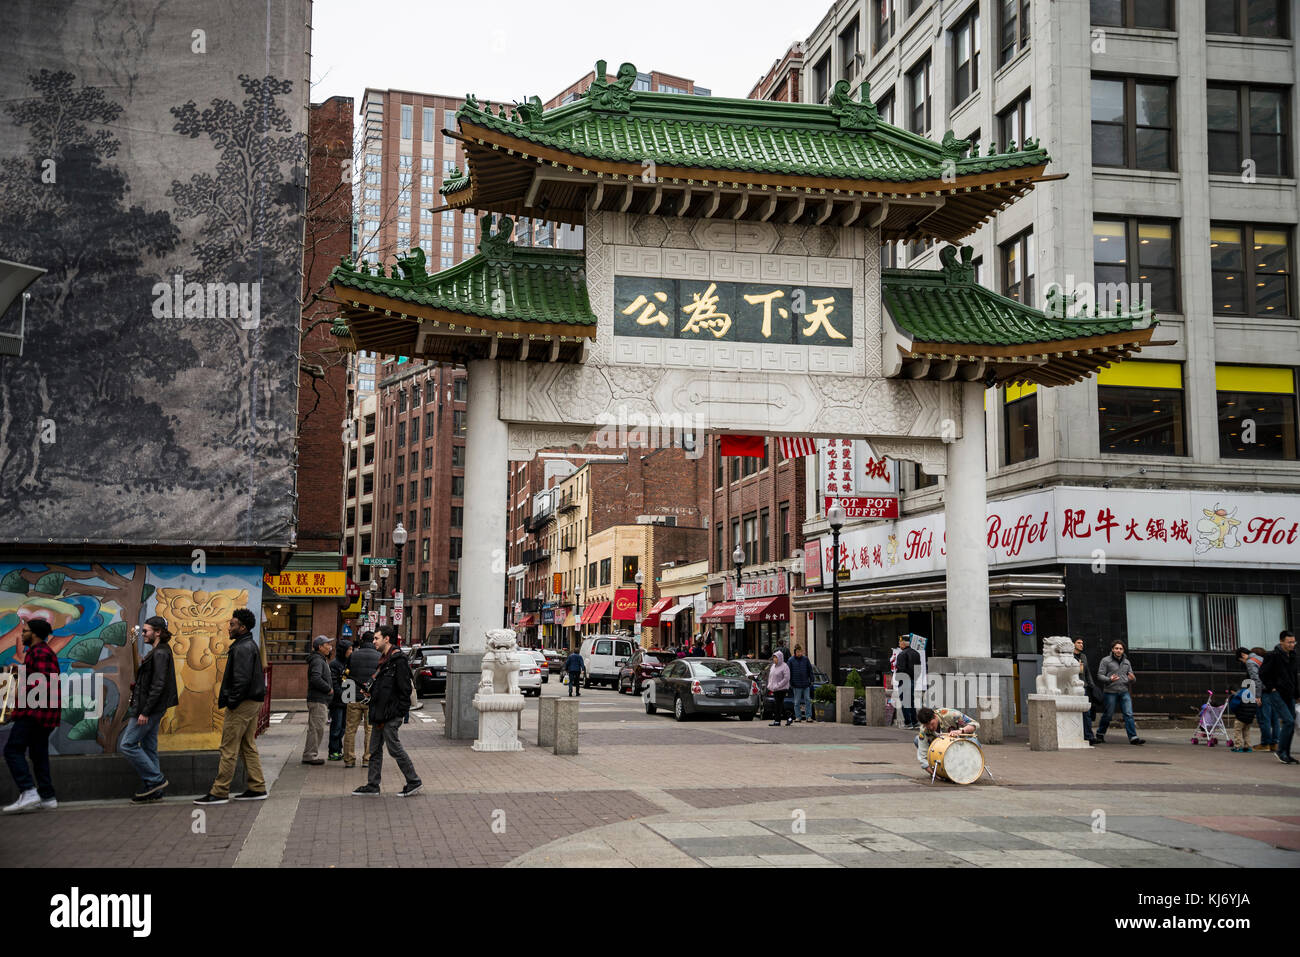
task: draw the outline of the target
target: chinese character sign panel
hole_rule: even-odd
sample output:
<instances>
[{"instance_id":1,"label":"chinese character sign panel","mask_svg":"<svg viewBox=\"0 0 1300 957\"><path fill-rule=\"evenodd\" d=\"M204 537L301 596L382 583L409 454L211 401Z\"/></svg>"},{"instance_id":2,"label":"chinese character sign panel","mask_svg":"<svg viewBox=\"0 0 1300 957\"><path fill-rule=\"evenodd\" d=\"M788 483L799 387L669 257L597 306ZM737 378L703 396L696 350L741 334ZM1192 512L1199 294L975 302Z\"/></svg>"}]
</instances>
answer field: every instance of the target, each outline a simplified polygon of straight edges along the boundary
<instances>
[{"instance_id":1,"label":"chinese character sign panel","mask_svg":"<svg viewBox=\"0 0 1300 957\"><path fill-rule=\"evenodd\" d=\"M852 289L805 285L799 286L615 276L614 335L692 340L839 347L853 347Z\"/></svg>"}]
</instances>

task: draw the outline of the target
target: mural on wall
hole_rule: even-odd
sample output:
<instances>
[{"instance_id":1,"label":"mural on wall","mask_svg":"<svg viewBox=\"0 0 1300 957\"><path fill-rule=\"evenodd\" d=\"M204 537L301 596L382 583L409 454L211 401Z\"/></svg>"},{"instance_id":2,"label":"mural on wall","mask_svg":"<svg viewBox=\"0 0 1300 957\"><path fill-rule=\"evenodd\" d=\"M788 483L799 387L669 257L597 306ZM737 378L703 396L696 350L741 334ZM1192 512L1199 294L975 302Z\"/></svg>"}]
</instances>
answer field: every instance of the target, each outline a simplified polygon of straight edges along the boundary
<instances>
[{"instance_id":1,"label":"mural on wall","mask_svg":"<svg viewBox=\"0 0 1300 957\"><path fill-rule=\"evenodd\" d=\"M49 270L30 290L23 356L0 358L0 510L8 519L4 537L19 542L214 542L284 546L293 541L293 450L296 421L306 145L306 0L236 0L204 9L158 0L14 0L6 5L7 28L14 43L0 63L0 256ZM17 331L18 304L0 318L0 329Z\"/></svg>"},{"instance_id":2,"label":"mural on wall","mask_svg":"<svg viewBox=\"0 0 1300 957\"><path fill-rule=\"evenodd\" d=\"M204 575L192 575L188 566L159 566L86 563L59 564L36 561L22 564L0 563L0 667L23 662L20 636L24 620L43 619L53 628L50 644L58 657L66 691L60 728L51 738L51 750L58 754L115 752L126 720L126 707L141 648L137 649L132 630L155 613L167 618L172 631L180 704L170 711L160 732L161 749L216 747L221 731L221 712L215 707L228 645L227 623L234 608L251 607L260 619L262 569L253 567L210 566Z\"/></svg>"}]
</instances>

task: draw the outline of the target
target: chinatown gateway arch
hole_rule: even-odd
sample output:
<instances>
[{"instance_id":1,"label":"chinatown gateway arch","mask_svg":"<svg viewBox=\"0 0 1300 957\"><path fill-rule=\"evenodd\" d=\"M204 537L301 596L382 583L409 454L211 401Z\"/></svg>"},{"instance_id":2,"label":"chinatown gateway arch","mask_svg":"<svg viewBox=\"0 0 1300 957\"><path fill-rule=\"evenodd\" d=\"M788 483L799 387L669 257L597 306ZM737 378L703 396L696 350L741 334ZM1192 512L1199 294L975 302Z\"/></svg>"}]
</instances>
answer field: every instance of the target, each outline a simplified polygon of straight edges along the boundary
<instances>
[{"instance_id":1,"label":"chinatown gateway arch","mask_svg":"<svg viewBox=\"0 0 1300 957\"><path fill-rule=\"evenodd\" d=\"M531 459L539 449L584 444L597 424L630 420L703 422L711 432L867 439L877 454L918 462L927 474L945 474L948 606L973 610L949 635L949 659L932 659L932 670L1001 675L1004 722L1010 714L1010 662L992 659L987 606L984 390L999 384L1034 383L1045 388L1076 382L1150 344L1156 321L1146 307L1111 316L1048 314L977 285L970 250L956 244L1044 179L1049 158L1033 139L979 156L949 132L939 144L880 121L864 83L855 98L842 80L825 106L633 91L636 68L625 63L611 81L601 61L591 88L577 101L545 112L537 96L509 107L468 99L449 135L463 142L467 165L441 186L445 209L487 213L477 256L432 275L419 249L385 267L343 262L330 277L341 312L333 330L348 349L463 363L469 368L465 525L461 652L449 662L447 735L474 739L478 716L471 704L488 629L500 626L505 566L493 556L506 542L508 461ZM512 216L583 226L584 251L527 248L511 244ZM881 269L881 244L902 240L942 240L942 270Z\"/></svg>"}]
</instances>

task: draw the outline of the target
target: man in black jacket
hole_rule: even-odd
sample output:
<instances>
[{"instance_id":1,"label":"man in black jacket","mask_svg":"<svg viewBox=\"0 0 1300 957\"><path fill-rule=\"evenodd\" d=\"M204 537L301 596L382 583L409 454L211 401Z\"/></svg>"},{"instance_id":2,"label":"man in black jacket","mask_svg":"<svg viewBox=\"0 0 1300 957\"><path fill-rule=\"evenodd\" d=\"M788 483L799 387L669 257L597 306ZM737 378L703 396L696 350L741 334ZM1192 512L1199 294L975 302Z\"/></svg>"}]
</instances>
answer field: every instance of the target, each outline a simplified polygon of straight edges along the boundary
<instances>
[{"instance_id":1,"label":"man in black jacket","mask_svg":"<svg viewBox=\"0 0 1300 957\"><path fill-rule=\"evenodd\" d=\"M399 731L410 707L410 698L413 681L408 659L396 646L397 631L393 625L382 626L375 638L375 647L381 656L379 666L372 683L369 714L374 736L369 762L369 783L354 790L353 795L378 795L380 791L383 751L385 745L407 781L399 796L406 797L416 793L423 787L411 761L400 742Z\"/></svg>"},{"instance_id":2,"label":"man in black jacket","mask_svg":"<svg viewBox=\"0 0 1300 957\"><path fill-rule=\"evenodd\" d=\"M264 800L267 796L266 784L255 742L258 718L265 695L265 681L260 652L252 634L257 619L248 608L234 610L227 626L231 640L217 705L225 710L218 773L209 793L193 802L201 806L225 804L229 799L229 789L234 777L237 759L243 757L248 789L234 798L238 800Z\"/></svg>"},{"instance_id":3,"label":"man in black jacket","mask_svg":"<svg viewBox=\"0 0 1300 957\"><path fill-rule=\"evenodd\" d=\"M141 778L143 787L132 798L132 803L148 803L160 800L164 795L168 783L160 768L157 747L159 726L168 709L178 704L178 692L166 618L155 616L146 621L141 630L143 643L153 646L152 650L142 661L131 689L126 725L118 750L130 762Z\"/></svg>"},{"instance_id":4,"label":"man in black jacket","mask_svg":"<svg viewBox=\"0 0 1300 957\"><path fill-rule=\"evenodd\" d=\"M1295 728L1295 706L1300 683L1297 673L1297 661L1295 653L1296 639L1294 633L1284 629L1279 636L1279 642L1274 649L1266 654L1259 672L1270 714L1277 727L1276 738L1276 756L1285 764L1296 764L1300 761L1291 757L1291 746Z\"/></svg>"},{"instance_id":5,"label":"man in black jacket","mask_svg":"<svg viewBox=\"0 0 1300 957\"><path fill-rule=\"evenodd\" d=\"M336 651L329 663L333 687L333 695L330 703L329 744L328 742L329 761L335 761L343 759L342 748L346 714L346 705L343 694L344 675L347 669L347 661L351 651L351 642L340 638L336 645Z\"/></svg>"},{"instance_id":6,"label":"man in black jacket","mask_svg":"<svg viewBox=\"0 0 1300 957\"><path fill-rule=\"evenodd\" d=\"M313 647L307 658L307 689L308 727L302 762L307 765L323 765L326 761L318 756L319 747L326 734L329 717L329 709L333 696L333 680L329 663L333 653L332 639L320 634L313 641Z\"/></svg>"},{"instance_id":7,"label":"man in black jacket","mask_svg":"<svg viewBox=\"0 0 1300 957\"><path fill-rule=\"evenodd\" d=\"M1084 640L1076 637L1073 642L1075 656L1080 664L1080 673L1089 702L1089 710L1083 713L1083 724L1086 740L1090 745L1094 743L1093 721L1095 717L1096 709L1103 704L1101 691L1088 665L1088 661L1084 652Z\"/></svg>"},{"instance_id":8,"label":"man in black jacket","mask_svg":"<svg viewBox=\"0 0 1300 957\"><path fill-rule=\"evenodd\" d=\"M896 658L896 675L899 676L902 708L905 729L914 730L919 727L914 702L916 669L921 663L920 653L910 647L910 635L899 637L900 650Z\"/></svg>"}]
</instances>

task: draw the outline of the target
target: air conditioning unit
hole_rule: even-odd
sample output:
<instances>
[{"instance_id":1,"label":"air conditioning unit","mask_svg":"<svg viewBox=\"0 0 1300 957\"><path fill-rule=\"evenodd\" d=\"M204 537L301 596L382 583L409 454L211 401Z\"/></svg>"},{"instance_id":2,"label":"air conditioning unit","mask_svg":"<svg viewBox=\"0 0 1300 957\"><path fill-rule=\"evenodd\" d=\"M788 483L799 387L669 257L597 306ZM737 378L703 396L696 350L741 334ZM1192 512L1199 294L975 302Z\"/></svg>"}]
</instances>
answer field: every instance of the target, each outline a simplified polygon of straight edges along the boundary
<instances>
[{"instance_id":1,"label":"air conditioning unit","mask_svg":"<svg viewBox=\"0 0 1300 957\"><path fill-rule=\"evenodd\" d=\"M636 517L636 524L649 525L657 525L673 527L677 526L677 520L676 516L662 515L641 515Z\"/></svg>"}]
</instances>

